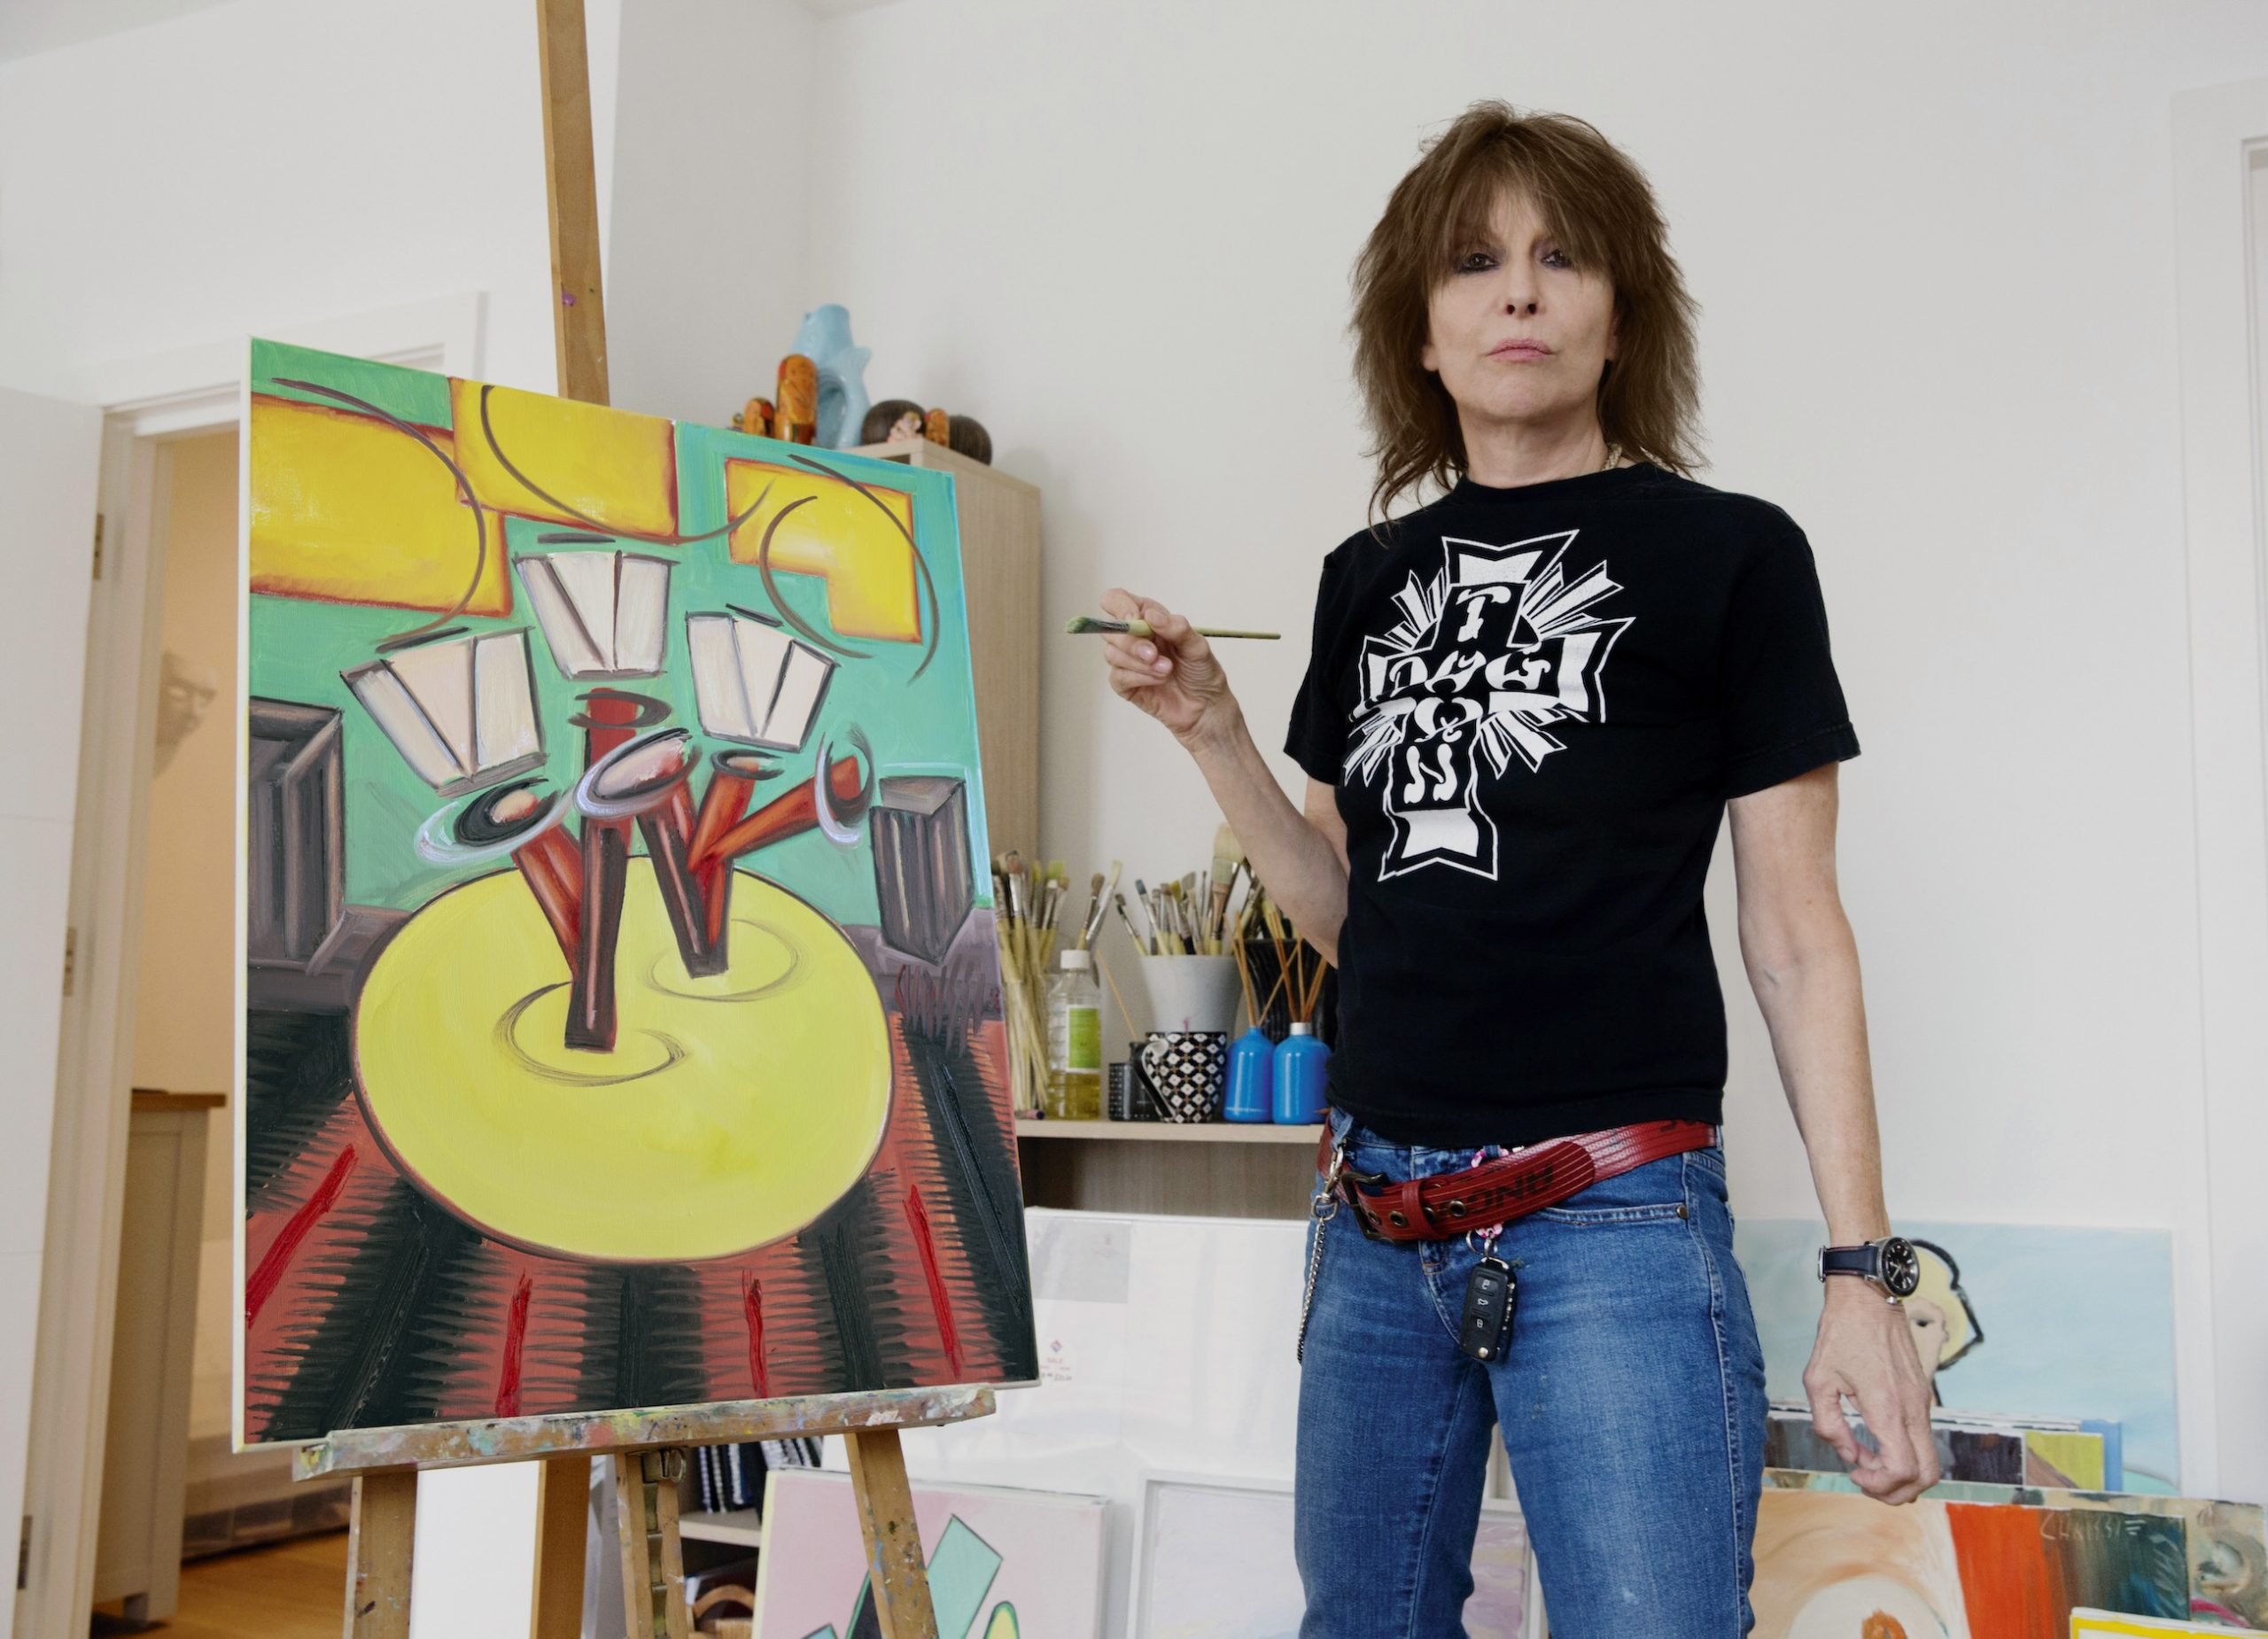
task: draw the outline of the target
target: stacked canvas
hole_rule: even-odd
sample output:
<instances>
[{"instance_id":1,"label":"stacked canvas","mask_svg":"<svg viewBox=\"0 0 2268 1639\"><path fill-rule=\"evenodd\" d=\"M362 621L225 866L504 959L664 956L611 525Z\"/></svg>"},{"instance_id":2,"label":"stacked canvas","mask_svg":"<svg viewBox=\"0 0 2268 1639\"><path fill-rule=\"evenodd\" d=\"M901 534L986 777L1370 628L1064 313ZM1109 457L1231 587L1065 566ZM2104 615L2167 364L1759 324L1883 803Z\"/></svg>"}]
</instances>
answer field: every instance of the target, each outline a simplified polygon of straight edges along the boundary
<instances>
[{"instance_id":1,"label":"stacked canvas","mask_svg":"<svg viewBox=\"0 0 2268 1639\"><path fill-rule=\"evenodd\" d=\"M923 1543L937 1639L1097 1639L1102 1588L1105 1504L1102 1498L1006 1488L920 1486L913 1488L914 1512ZM867 1556L850 1484L840 1474L780 1468L767 1478L757 1596L755 1639L854 1639L879 1632L869 1585Z\"/></svg>"},{"instance_id":2,"label":"stacked canvas","mask_svg":"<svg viewBox=\"0 0 2268 1639\"><path fill-rule=\"evenodd\" d=\"M1755 1550L1755 1639L1799 1639L1863 1633L1946 1635L1950 1639L2030 1639L2064 1633L2075 1609L2094 1609L2129 1618L2257 1626L2268 1613L2268 1553L2257 1506L2172 1498L2036 1492L2000 1495L1982 1486L1975 1501L1932 1495L1895 1510L1856 1494L1813 1488L1805 1475L1801 1489L1767 1483L1760 1502Z\"/></svg>"},{"instance_id":3,"label":"stacked canvas","mask_svg":"<svg viewBox=\"0 0 2268 1639\"><path fill-rule=\"evenodd\" d=\"M1940 1458L1949 1478L2175 1495L2179 1489L2171 1240L2163 1231L2062 1226L1922 1223L1899 1224L1921 1254L1922 1287L1903 1305L1934 1397ZM1735 1251L1748 1284L1766 1361L1767 1392L1796 1408L1806 1403L1801 1379L1816 1332L1821 1304L1814 1260L1824 1227L1814 1221L1740 1219ZM1841 1468L1831 1454L1806 1439L1801 1413L1775 1429L1774 1465Z\"/></svg>"}]
</instances>

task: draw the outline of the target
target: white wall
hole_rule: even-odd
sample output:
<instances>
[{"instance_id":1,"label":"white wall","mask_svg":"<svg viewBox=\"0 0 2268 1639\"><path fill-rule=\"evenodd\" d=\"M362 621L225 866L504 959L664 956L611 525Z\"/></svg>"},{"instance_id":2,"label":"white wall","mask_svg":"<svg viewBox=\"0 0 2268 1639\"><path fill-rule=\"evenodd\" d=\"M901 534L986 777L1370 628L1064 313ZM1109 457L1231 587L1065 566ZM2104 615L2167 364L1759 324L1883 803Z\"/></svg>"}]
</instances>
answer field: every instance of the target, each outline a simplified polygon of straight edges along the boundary
<instances>
[{"instance_id":1,"label":"white wall","mask_svg":"<svg viewBox=\"0 0 2268 1639\"><path fill-rule=\"evenodd\" d=\"M1133 9L969 0L906 0L825 25L814 105L840 112L814 161L808 299L844 300L875 353L874 389L974 411L991 426L1003 466L1045 486L1050 625L1124 581L1229 623L1305 631L1317 559L1359 523L1366 482L1343 342L1348 266L1387 189L1437 122L1485 94L1589 117L1649 167L1700 301L1714 482L1781 501L1814 540L1865 756L1845 772L1844 886L1865 956L1893 1209L1900 1216L2163 1225L2177 1231L2187 1483L2225 1495L2268 1495L2268 1453L2217 1464L2200 1190L2202 1128L2168 130L2175 89L2268 72L2268 34L2245 4L1906 7L1893 16L1786 4L1569 6L1169 1ZM1058 640L1045 663L1044 852L1157 876L1200 864L1216 817L1201 785L1159 731L1107 698L1091 647ZM1736 1037L1730 1121L1738 1200L1751 1215L1812 1210L1802 1155L1727 943ZM1274 747L1304 655L1294 641L1234 649L1235 679L1264 745ZM1729 935L1728 871L1711 904Z\"/></svg>"},{"instance_id":2,"label":"white wall","mask_svg":"<svg viewBox=\"0 0 2268 1639\"><path fill-rule=\"evenodd\" d=\"M89 395L102 365L471 291L487 293L485 374L501 382L548 390L554 376L534 6L526 0L235 0L160 23L0 65L0 382L66 397ZM611 128L615 3L593 6L594 120Z\"/></svg>"},{"instance_id":3,"label":"white wall","mask_svg":"<svg viewBox=\"0 0 2268 1639\"><path fill-rule=\"evenodd\" d=\"M814 130L810 69L818 21L798 0L630 0L622 9L618 106L612 152L615 186L608 222L607 305L612 400L623 408L723 426L750 396L772 397L779 357L788 350L801 316L809 198L805 155L832 130Z\"/></svg>"},{"instance_id":4,"label":"white wall","mask_svg":"<svg viewBox=\"0 0 2268 1639\"><path fill-rule=\"evenodd\" d=\"M233 0L159 23L0 64L0 385L90 401L122 376L117 365L470 292L485 298L484 377L548 392L555 382L535 9L529 0ZM532 1529L533 1469L493 1475L433 1474L423 1484L422 1539L517 1542ZM419 1633L443 1632L455 1611L470 1633L524 1625L526 1577L434 1552L420 1556ZM610 196L619 0L590 0L589 33L602 221ZM14 922L0 931L0 968L54 960L49 940L28 951ZM524 1614L491 1620L499 1597Z\"/></svg>"}]
</instances>

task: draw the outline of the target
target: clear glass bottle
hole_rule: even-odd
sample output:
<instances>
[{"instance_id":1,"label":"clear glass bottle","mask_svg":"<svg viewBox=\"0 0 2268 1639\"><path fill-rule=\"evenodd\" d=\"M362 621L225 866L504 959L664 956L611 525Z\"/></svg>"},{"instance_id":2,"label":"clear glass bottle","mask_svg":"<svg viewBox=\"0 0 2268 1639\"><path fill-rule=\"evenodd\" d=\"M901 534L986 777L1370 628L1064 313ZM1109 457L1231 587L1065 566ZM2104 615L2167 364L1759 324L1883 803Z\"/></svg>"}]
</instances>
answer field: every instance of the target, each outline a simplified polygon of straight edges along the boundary
<instances>
[{"instance_id":1,"label":"clear glass bottle","mask_svg":"<svg viewBox=\"0 0 2268 1639\"><path fill-rule=\"evenodd\" d=\"M1047 985L1048 1079L1045 1108L1049 1119L1101 1120L1103 1115L1099 989L1089 951L1072 949L1060 952L1058 970L1049 975Z\"/></svg>"}]
</instances>

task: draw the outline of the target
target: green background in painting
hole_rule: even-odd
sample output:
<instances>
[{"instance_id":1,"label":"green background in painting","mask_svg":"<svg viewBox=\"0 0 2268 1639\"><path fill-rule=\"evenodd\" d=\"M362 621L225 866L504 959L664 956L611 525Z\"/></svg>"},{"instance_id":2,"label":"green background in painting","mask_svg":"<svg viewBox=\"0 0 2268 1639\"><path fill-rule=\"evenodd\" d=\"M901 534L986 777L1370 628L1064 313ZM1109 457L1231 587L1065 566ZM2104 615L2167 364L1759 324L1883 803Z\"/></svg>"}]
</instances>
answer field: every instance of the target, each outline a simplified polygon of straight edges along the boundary
<instances>
[{"instance_id":1,"label":"green background in painting","mask_svg":"<svg viewBox=\"0 0 2268 1639\"><path fill-rule=\"evenodd\" d=\"M915 538L936 594L921 605L925 633L936 621L936 651L917 679L925 646L836 637L827 622L825 586L817 578L775 571L774 585L797 618L857 655L840 657L818 721L803 750L778 757L785 773L758 788L759 804L812 775L821 742L859 727L872 744L880 774L948 773L966 780L976 903L990 905L990 882L956 509L950 475L680 423L676 424L680 535L701 535L726 523L725 460L735 456L792 465L791 454L817 460L871 486L911 496ZM493 864L444 868L420 858L412 842L418 827L443 804L408 766L343 681L342 672L377 656L377 642L431 619L431 612L249 594L249 683L252 695L334 708L342 713L346 798L346 895L350 903L411 911L455 882L496 869ZM729 745L701 734L685 640L685 617L734 607L779 614L755 566L731 563L725 536L674 547L623 538L557 548L538 547L536 538L574 527L515 517L506 521L507 554L623 548L661 556L672 563L663 673L610 686L663 698L704 751ZM447 377L258 340L251 348L253 392L337 405L337 400L277 385L278 377L332 387L429 430L449 427ZM814 830L742 861L847 925L879 921L871 851L862 826L857 847L842 847ZM515 575L512 614L497 619L460 615L448 624L472 633L527 629L548 784L566 788L582 773L582 732L568 726L586 687L560 674Z\"/></svg>"}]
</instances>

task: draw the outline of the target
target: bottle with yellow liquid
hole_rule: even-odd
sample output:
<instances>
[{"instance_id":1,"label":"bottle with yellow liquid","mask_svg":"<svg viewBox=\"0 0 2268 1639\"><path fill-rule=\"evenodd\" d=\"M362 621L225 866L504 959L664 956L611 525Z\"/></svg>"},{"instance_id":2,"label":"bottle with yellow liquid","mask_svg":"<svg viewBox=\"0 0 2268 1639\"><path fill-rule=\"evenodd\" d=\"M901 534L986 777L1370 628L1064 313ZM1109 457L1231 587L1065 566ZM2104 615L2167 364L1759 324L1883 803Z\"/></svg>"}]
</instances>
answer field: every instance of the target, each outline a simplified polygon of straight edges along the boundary
<instances>
[{"instance_id":1,"label":"bottle with yellow liquid","mask_svg":"<svg viewBox=\"0 0 2268 1639\"><path fill-rule=\"evenodd\" d=\"M1076 948L1060 952L1059 970L1049 975L1047 990L1048 1076L1045 1108L1048 1119L1102 1120L1103 1114L1099 990L1090 952Z\"/></svg>"}]
</instances>

